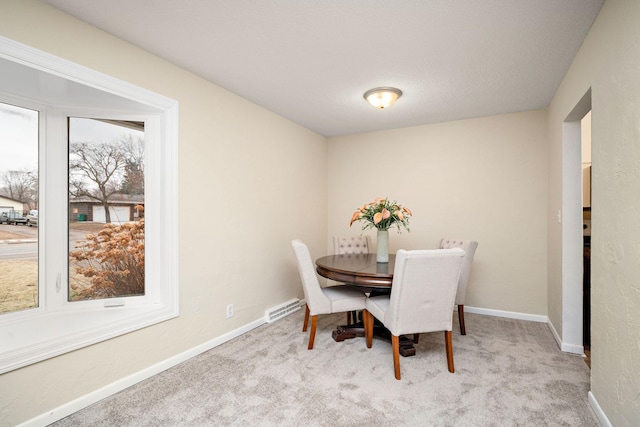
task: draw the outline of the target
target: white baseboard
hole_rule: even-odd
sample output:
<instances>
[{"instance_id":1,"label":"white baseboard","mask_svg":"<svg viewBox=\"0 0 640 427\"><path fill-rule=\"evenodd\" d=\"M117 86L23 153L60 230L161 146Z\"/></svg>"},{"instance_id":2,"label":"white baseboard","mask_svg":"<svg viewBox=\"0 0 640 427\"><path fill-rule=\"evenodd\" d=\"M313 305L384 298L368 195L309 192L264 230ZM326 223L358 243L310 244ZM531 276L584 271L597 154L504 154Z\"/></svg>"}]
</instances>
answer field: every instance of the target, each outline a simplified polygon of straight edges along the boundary
<instances>
[{"instance_id":1,"label":"white baseboard","mask_svg":"<svg viewBox=\"0 0 640 427\"><path fill-rule=\"evenodd\" d=\"M584 355L584 347L583 345L579 345L569 344L563 342L560 346L561 351L578 355Z\"/></svg>"},{"instance_id":2,"label":"white baseboard","mask_svg":"<svg viewBox=\"0 0 640 427\"><path fill-rule=\"evenodd\" d=\"M597 400L590 390L588 396L590 404L602 426L605 427L612 427L612 425L608 418L598 403Z\"/></svg>"},{"instance_id":3,"label":"white baseboard","mask_svg":"<svg viewBox=\"0 0 640 427\"><path fill-rule=\"evenodd\" d=\"M266 319L262 318L248 324L172 357L126 377L38 416L19 425L25 427L43 427L68 416L99 401L177 365L185 361L222 344L247 332L266 323Z\"/></svg>"},{"instance_id":4,"label":"white baseboard","mask_svg":"<svg viewBox=\"0 0 640 427\"><path fill-rule=\"evenodd\" d=\"M547 323L559 347L562 348L562 341L557 331L551 321L548 321Z\"/></svg>"},{"instance_id":5,"label":"white baseboard","mask_svg":"<svg viewBox=\"0 0 640 427\"><path fill-rule=\"evenodd\" d=\"M536 322L547 323L559 347L563 352L581 355L584 355L584 346L582 345L569 344L562 341L555 328L547 316L505 311L488 309L464 306L464 311L470 313L486 315L516 319Z\"/></svg>"},{"instance_id":6,"label":"white baseboard","mask_svg":"<svg viewBox=\"0 0 640 427\"><path fill-rule=\"evenodd\" d=\"M498 310L481 308L466 306L465 304L464 308L464 312L467 313L479 314L492 316L508 318L531 321L536 322L546 323L549 321L547 316L522 313Z\"/></svg>"},{"instance_id":7,"label":"white baseboard","mask_svg":"<svg viewBox=\"0 0 640 427\"><path fill-rule=\"evenodd\" d=\"M584 356L584 345L569 344L562 341L557 331L551 321L548 321L547 323L561 351L565 352Z\"/></svg>"}]
</instances>

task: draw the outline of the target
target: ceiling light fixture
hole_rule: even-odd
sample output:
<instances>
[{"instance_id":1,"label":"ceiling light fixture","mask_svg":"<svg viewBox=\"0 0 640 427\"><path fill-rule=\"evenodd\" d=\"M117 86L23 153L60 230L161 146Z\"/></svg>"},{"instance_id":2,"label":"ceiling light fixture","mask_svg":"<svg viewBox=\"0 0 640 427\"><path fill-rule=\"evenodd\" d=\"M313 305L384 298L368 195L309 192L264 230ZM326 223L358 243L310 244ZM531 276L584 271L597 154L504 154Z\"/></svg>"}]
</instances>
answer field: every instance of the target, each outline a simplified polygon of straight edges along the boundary
<instances>
[{"instance_id":1,"label":"ceiling light fixture","mask_svg":"<svg viewBox=\"0 0 640 427\"><path fill-rule=\"evenodd\" d=\"M402 91L396 88L390 87L380 87L378 88L370 89L364 93L364 98L372 105L377 108L382 109L386 108L390 106L402 95Z\"/></svg>"}]
</instances>

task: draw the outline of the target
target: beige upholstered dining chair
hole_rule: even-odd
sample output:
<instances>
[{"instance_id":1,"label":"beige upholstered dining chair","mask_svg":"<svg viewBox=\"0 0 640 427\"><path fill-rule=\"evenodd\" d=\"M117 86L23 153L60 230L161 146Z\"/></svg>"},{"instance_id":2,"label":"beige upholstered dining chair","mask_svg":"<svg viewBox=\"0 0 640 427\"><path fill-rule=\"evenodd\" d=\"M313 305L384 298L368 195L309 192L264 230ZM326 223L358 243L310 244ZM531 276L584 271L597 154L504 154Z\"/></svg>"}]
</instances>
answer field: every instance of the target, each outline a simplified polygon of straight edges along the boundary
<instances>
[{"instance_id":1,"label":"beige upholstered dining chair","mask_svg":"<svg viewBox=\"0 0 640 427\"><path fill-rule=\"evenodd\" d=\"M455 303L458 308L458 316L461 335L466 335L464 312L464 308L466 293L468 285L471 268L478 242L470 240L443 238L438 244L437 248L441 249L462 248L465 252L465 256L458 284Z\"/></svg>"},{"instance_id":2,"label":"beige upholstered dining chair","mask_svg":"<svg viewBox=\"0 0 640 427\"><path fill-rule=\"evenodd\" d=\"M374 252L371 236L351 236L347 237L333 236L334 254L338 255L343 254L365 254ZM357 313L355 312L348 312L347 317L347 325L357 321Z\"/></svg>"},{"instance_id":3,"label":"beige upholstered dining chair","mask_svg":"<svg viewBox=\"0 0 640 427\"><path fill-rule=\"evenodd\" d=\"M334 254L358 254L374 252L371 236L353 236L347 237L333 236L334 250Z\"/></svg>"},{"instance_id":4,"label":"beige upholstered dining chair","mask_svg":"<svg viewBox=\"0 0 640 427\"><path fill-rule=\"evenodd\" d=\"M303 331L307 330L309 315L311 318L311 327L308 348L309 350L313 349L317 325L317 318L319 314L330 314L340 312L348 312L364 309L366 296L363 292L352 286L345 285L322 288L319 283L310 253L306 245L301 240L292 240L292 246L296 257L306 302L306 311Z\"/></svg>"},{"instance_id":5,"label":"beige upholstered dining chair","mask_svg":"<svg viewBox=\"0 0 640 427\"><path fill-rule=\"evenodd\" d=\"M399 335L444 331L448 366L449 372L454 373L454 365L451 333L453 320L452 314L459 277L465 253L459 248L441 250L417 250L411 251L397 250L394 273L390 296L384 295L367 298L365 306L364 319L366 342L367 348L371 348L375 316L392 334L392 348L395 376L397 380L401 380L399 354Z\"/></svg>"}]
</instances>

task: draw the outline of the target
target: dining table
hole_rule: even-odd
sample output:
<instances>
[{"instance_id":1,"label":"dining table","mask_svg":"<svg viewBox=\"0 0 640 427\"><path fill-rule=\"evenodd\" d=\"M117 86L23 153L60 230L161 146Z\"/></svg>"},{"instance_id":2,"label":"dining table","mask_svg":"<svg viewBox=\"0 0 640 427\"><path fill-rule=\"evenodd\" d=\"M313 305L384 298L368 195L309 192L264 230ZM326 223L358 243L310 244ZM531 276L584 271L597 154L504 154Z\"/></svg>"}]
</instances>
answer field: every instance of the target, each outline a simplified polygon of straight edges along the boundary
<instances>
[{"instance_id":1,"label":"dining table","mask_svg":"<svg viewBox=\"0 0 640 427\"><path fill-rule=\"evenodd\" d=\"M377 262L375 253L365 253L363 254L351 254L329 255L316 259L316 270L318 274L326 278L339 282L346 283L369 288L380 288L389 290L392 286L394 267L395 269L395 254L390 254L388 263L381 263Z\"/></svg>"},{"instance_id":2,"label":"dining table","mask_svg":"<svg viewBox=\"0 0 640 427\"><path fill-rule=\"evenodd\" d=\"M377 262L377 255L373 253L366 253L362 254L344 254L323 256L315 261L317 273L321 276L334 281L359 287L367 294L372 295L389 294L391 290L395 265L395 254L389 254L389 261L384 263ZM353 323L338 326L332 333L333 339L338 342L357 337L364 337L364 326L361 318L354 318ZM400 336L400 354L406 357L415 355L414 341L405 336ZM390 341L392 334L376 319L374 326L374 336Z\"/></svg>"}]
</instances>

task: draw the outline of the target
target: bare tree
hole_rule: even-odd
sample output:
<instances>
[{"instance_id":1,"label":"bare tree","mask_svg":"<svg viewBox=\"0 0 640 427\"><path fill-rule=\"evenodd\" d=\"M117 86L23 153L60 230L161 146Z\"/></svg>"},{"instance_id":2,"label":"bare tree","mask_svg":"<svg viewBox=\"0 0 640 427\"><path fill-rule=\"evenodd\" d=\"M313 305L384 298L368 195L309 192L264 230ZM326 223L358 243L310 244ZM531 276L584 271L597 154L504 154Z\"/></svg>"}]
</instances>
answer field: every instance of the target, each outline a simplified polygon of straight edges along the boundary
<instances>
[{"instance_id":1,"label":"bare tree","mask_svg":"<svg viewBox=\"0 0 640 427\"><path fill-rule=\"evenodd\" d=\"M122 186L122 192L125 194L132 194L139 195L144 194L144 140L140 137L135 138L131 135L125 135L121 143L127 159L124 172L124 180Z\"/></svg>"},{"instance_id":2,"label":"bare tree","mask_svg":"<svg viewBox=\"0 0 640 427\"><path fill-rule=\"evenodd\" d=\"M111 222L109 206L109 201L113 195L120 192L123 180L123 174L128 158L119 143L89 142L72 142L70 146L69 166L70 170L70 180L69 191L71 195L78 198L85 197L101 202L105 210L105 219L107 223Z\"/></svg>"},{"instance_id":3,"label":"bare tree","mask_svg":"<svg viewBox=\"0 0 640 427\"><path fill-rule=\"evenodd\" d=\"M32 209L37 208L37 191L38 183L37 172L26 170L11 170L2 173L2 179L6 193L12 199L28 204L29 208Z\"/></svg>"}]
</instances>

